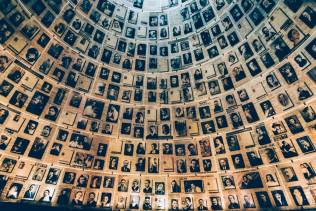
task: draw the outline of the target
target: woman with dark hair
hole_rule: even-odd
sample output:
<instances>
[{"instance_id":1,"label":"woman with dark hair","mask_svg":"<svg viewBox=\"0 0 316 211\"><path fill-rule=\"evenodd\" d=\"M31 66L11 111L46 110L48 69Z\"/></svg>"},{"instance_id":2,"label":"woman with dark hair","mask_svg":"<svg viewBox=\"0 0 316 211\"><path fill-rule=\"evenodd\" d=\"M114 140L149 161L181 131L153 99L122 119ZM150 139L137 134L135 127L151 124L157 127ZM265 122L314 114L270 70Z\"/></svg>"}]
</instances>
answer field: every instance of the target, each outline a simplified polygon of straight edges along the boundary
<instances>
[{"instance_id":1,"label":"woman with dark hair","mask_svg":"<svg viewBox=\"0 0 316 211\"><path fill-rule=\"evenodd\" d=\"M106 207L110 207L111 205L111 195L112 197L111 193L102 193L101 200L101 206L102 208Z\"/></svg>"},{"instance_id":2,"label":"woman with dark hair","mask_svg":"<svg viewBox=\"0 0 316 211\"><path fill-rule=\"evenodd\" d=\"M171 192L174 193L179 193L181 191L180 187L177 182L176 180L172 180L171 185Z\"/></svg>"},{"instance_id":3,"label":"woman with dark hair","mask_svg":"<svg viewBox=\"0 0 316 211\"><path fill-rule=\"evenodd\" d=\"M57 107L55 106L51 106L48 110L47 114L45 115L45 119L48 119L52 121L55 121L58 115L59 111Z\"/></svg>"},{"instance_id":4,"label":"woman with dark hair","mask_svg":"<svg viewBox=\"0 0 316 211\"><path fill-rule=\"evenodd\" d=\"M266 182L267 186L272 186L277 183L277 182L273 176L273 175L269 173L270 174L266 174Z\"/></svg>"},{"instance_id":5,"label":"woman with dark hair","mask_svg":"<svg viewBox=\"0 0 316 211\"><path fill-rule=\"evenodd\" d=\"M299 31L296 29L294 28L292 29L288 32L287 36L289 39L293 44L295 47L300 41L300 37L301 39Z\"/></svg>"},{"instance_id":6,"label":"woman with dark hair","mask_svg":"<svg viewBox=\"0 0 316 211\"><path fill-rule=\"evenodd\" d=\"M241 118L239 114L237 113L233 113L229 116L231 117L232 124L235 130L236 129L240 127L243 126L243 123Z\"/></svg>"},{"instance_id":7,"label":"woman with dark hair","mask_svg":"<svg viewBox=\"0 0 316 211\"><path fill-rule=\"evenodd\" d=\"M266 76L266 81L268 86L270 87L268 88L274 88L280 85L279 82L273 74L269 74Z\"/></svg>"},{"instance_id":8,"label":"woman with dark hair","mask_svg":"<svg viewBox=\"0 0 316 211\"><path fill-rule=\"evenodd\" d=\"M185 197L183 211L189 211L194 210L193 207L193 203L191 198L189 197Z\"/></svg>"}]
</instances>

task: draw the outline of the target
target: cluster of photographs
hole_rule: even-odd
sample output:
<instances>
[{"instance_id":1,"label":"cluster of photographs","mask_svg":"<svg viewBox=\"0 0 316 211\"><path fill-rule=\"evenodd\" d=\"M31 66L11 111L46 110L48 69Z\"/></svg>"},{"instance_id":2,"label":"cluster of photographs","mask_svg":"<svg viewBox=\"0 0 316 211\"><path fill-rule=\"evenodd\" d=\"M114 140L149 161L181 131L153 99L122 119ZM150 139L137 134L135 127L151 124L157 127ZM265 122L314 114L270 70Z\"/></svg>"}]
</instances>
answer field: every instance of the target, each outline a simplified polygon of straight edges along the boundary
<instances>
[{"instance_id":1,"label":"cluster of photographs","mask_svg":"<svg viewBox=\"0 0 316 211\"><path fill-rule=\"evenodd\" d=\"M316 14L314 1L292 0L214 0L177 0L161 1L161 10L152 12L147 0L122 1L98 0L7 0L0 3L0 201L39 203L52 206L94 207L112 210L204 210L277 208L284 209L312 208L316 206L316 174L314 158L316 132L316 102L314 94L316 86L316 40L315 36Z\"/></svg>"},{"instance_id":2,"label":"cluster of photographs","mask_svg":"<svg viewBox=\"0 0 316 211\"><path fill-rule=\"evenodd\" d=\"M218 75L237 82L245 78L252 78L279 62L289 55L308 38L316 23L315 12L312 5L303 6L303 0L295 1L291 0L278 2L274 0L264 0L259 2L252 0L243 0L237 3L230 0L218 0L213 3L206 0L187 2L180 7L170 8L161 12L150 12L135 10L107 0L101 0L94 3L88 0L78 1L25 1L24 5L29 9L27 14L13 2L8 5L4 3L1 9L6 18L0 23L5 25L0 43L4 43L13 33L17 27L23 35L16 38L9 44L19 53L28 41L38 40L23 53L27 62L32 64L39 59L43 47L50 43L48 51L53 58L43 61L45 67L43 71L48 71L53 59L63 59L67 69L69 63L76 63L77 67L72 74L75 78L82 73L87 76L94 77L97 64L86 62L82 57L70 59L59 54L65 54L65 48L70 48L92 60L96 59L101 63L121 69L125 72L172 72L195 67L204 63L211 64ZM314 40L310 40L305 50L315 59ZM308 59L300 53L294 61L304 67ZM58 80L65 80L66 71L62 70ZM37 18L29 18L31 14L35 14ZM266 20L268 13L273 18ZM240 62L247 65L239 68Z\"/></svg>"},{"instance_id":3,"label":"cluster of photographs","mask_svg":"<svg viewBox=\"0 0 316 211\"><path fill-rule=\"evenodd\" d=\"M255 209L276 207L280 209L285 209L297 207L305 208L315 204L316 190L314 184L316 174L310 163L302 161L292 163L277 170L273 167L252 170L235 173L229 173L217 175L187 176L176 176L168 175L168 177L159 176L100 174L59 167L35 162L31 164L25 161L6 158L2 163L1 172L15 172L16 178L0 174L0 191L6 193L1 197L11 201L19 200L25 203L36 203L59 206L69 206L79 208L102 208L108 210L210 210L237 209ZM309 189L302 187L302 183L309 183ZM295 172L296 167L302 169Z\"/></svg>"},{"instance_id":4,"label":"cluster of photographs","mask_svg":"<svg viewBox=\"0 0 316 211\"><path fill-rule=\"evenodd\" d=\"M286 123L292 134L300 132L312 122L314 111L312 107L299 108L298 105L306 104L314 98L313 88L316 80L316 74L312 62L315 57L315 38L310 35L314 26L301 23L296 13L311 14L313 4L291 4L287 1L281 2L279 6L271 3L271 16L274 21L261 23L258 27L273 29L263 41L257 35L255 30L242 45L236 47L236 51L227 52L229 55L215 61L211 60L195 68L161 74L128 72L101 63L97 60L92 60L71 48L50 31L42 27L43 23L39 23L38 19L21 15L24 10L17 5L2 8L2 13L7 15L1 20L3 24L3 45L6 49L1 58L4 79L1 83L2 102L12 107L47 120L94 133L139 139L169 139L204 135L231 130L244 130L253 125L268 119L267 131L275 130L277 125ZM280 45L275 50L274 55L270 54L269 43L273 45L277 41ZM301 114L284 114L296 107ZM52 2L48 2L45 8L56 8ZM269 64L260 61L260 58L269 58ZM284 121L279 123L275 118L280 115ZM23 59L15 60L12 53ZM63 5L64 11L71 3ZM142 49L146 49L146 45L140 44ZM37 2L31 8L41 5ZM232 4L234 9L240 4ZM257 37L252 42L250 37ZM240 5L247 4L241 0ZM25 2L26 6L32 2ZM290 14L285 13L286 8ZM40 11L46 11L43 7Z\"/></svg>"}]
</instances>

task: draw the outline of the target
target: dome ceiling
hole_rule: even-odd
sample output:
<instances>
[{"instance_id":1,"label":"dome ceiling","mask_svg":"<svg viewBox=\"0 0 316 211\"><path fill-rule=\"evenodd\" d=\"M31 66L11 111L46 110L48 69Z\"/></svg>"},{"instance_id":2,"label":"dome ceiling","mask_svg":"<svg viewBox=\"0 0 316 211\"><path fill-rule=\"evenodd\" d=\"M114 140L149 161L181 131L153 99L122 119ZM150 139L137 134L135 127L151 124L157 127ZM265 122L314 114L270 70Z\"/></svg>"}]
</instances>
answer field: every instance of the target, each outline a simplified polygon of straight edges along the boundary
<instances>
[{"instance_id":1,"label":"dome ceiling","mask_svg":"<svg viewBox=\"0 0 316 211\"><path fill-rule=\"evenodd\" d=\"M265 208L278 209L314 209L316 205L315 121L316 43L315 35L316 15L316 3L312 0L71 0L0 0L0 205L7 209L21 207L36 209L45 206L56 208L96 208L112 210L202 210L257 209Z\"/></svg>"}]
</instances>

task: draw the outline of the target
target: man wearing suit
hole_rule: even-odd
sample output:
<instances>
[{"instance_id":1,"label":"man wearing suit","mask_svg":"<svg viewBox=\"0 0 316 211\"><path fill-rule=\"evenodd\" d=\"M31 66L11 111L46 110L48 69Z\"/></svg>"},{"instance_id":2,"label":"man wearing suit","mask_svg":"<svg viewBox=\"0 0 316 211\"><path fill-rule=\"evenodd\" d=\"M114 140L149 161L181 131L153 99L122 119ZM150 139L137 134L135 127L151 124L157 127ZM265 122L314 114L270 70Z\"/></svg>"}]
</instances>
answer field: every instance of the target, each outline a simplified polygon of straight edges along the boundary
<instances>
[{"instance_id":1,"label":"man wearing suit","mask_svg":"<svg viewBox=\"0 0 316 211\"><path fill-rule=\"evenodd\" d=\"M151 181L150 183L150 180L146 179L148 180L145 180L145 185L144 183L145 188L144 186L143 191L145 193L152 193L152 187L150 185Z\"/></svg>"},{"instance_id":2,"label":"man wearing suit","mask_svg":"<svg viewBox=\"0 0 316 211\"><path fill-rule=\"evenodd\" d=\"M152 210L152 207L150 203L150 197L147 196L146 198L145 196L145 200L143 206L143 210Z\"/></svg>"},{"instance_id":3,"label":"man wearing suit","mask_svg":"<svg viewBox=\"0 0 316 211\"><path fill-rule=\"evenodd\" d=\"M90 192L89 195L86 205L88 207L96 207L97 203L95 199L96 196L94 192Z\"/></svg>"},{"instance_id":4,"label":"man wearing suit","mask_svg":"<svg viewBox=\"0 0 316 211\"><path fill-rule=\"evenodd\" d=\"M272 191L272 193L275 203L277 207L283 206L287 206L288 205L284 196L283 192L280 190L275 190L277 191Z\"/></svg>"},{"instance_id":5,"label":"man wearing suit","mask_svg":"<svg viewBox=\"0 0 316 211\"><path fill-rule=\"evenodd\" d=\"M284 168L283 171L284 176L288 183L289 182L297 181L298 179L293 169L294 168L289 167L288 168Z\"/></svg>"},{"instance_id":6,"label":"man wearing suit","mask_svg":"<svg viewBox=\"0 0 316 211\"><path fill-rule=\"evenodd\" d=\"M206 206L204 206L204 202L203 199L199 199L198 203L199 203L198 207L197 208L198 211L207 210L208 210Z\"/></svg>"},{"instance_id":7,"label":"man wearing suit","mask_svg":"<svg viewBox=\"0 0 316 211\"><path fill-rule=\"evenodd\" d=\"M24 195L24 199L34 199L36 191L36 185L34 184L33 183L25 193Z\"/></svg>"},{"instance_id":8,"label":"man wearing suit","mask_svg":"<svg viewBox=\"0 0 316 211\"><path fill-rule=\"evenodd\" d=\"M212 210L222 210L223 209L221 205L219 200L221 199L218 197L211 197L211 206Z\"/></svg>"},{"instance_id":9,"label":"man wearing suit","mask_svg":"<svg viewBox=\"0 0 316 211\"><path fill-rule=\"evenodd\" d=\"M124 160L123 165L121 168L121 171L124 172L130 172L129 163L127 160Z\"/></svg>"},{"instance_id":10,"label":"man wearing suit","mask_svg":"<svg viewBox=\"0 0 316 211\"><path fill-rule=\"evenodd\" d=\"M121 179L121 180L118 186L118 191L121 192L127 192L128 188L128 184L125 179Z\"/></svg>"}]
</instances>

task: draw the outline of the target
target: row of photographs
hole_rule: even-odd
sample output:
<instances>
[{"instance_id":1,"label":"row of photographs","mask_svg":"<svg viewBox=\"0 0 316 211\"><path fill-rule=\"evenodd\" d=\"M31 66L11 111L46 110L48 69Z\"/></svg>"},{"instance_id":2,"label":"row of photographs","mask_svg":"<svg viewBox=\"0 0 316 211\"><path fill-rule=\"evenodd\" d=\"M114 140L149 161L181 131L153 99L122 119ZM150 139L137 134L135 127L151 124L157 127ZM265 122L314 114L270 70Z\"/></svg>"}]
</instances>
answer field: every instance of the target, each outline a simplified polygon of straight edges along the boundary
<instances>
[{"instance_id":1,"label":"row of photographs","mask_svg":"<svg viewBox=\"0 0 316 211\"><path fill-rule=\"evenodd\" d=\"M315 152L314 145L307 135L297 140L303 153L299 153L291 140L285 140L275 146L273 145L260 149L253 148L249 149L246 148L241 151L234 150L229 153L220 152L215 148L217 154L212 156L212 150L209 139L203 139L198 142L200 151L200 156L195 149L195 141L187 145L190 147L190 154L186 156L184 150L185 144L175 144L176 152L174 156L173 151L173 144L167 143L162 143L160 147L157 143L147 144L141 142L137 144L137 148L134 156L134 145L129 142L121 143L115 142L115 146L98 142L95 152L91 150L89 153L73 149L80 146L73 145L71 141L68 146L59 142L54 142L36 137L30 149L26 150L30 141L21 137L17 137L12 147L8 147L7 154L16 155L27 157L34 160L42 160L48 162L57 162L73 166L79 169L83 168L98 171L104 171L128 173L136 173L167 174L172 173L194 175L202 173L209 173L229 171L238 171L246 169L278 164L305 156L307 157ZM6 159L2 161L0 171L11 173L17 161L10 159ZM2 132L1 137L1 150L3 153L6 149L6 143L10 142L10 137ZM146 154L146 144L148 150ZM304 166L300 166L304 170Z\"/></svg>"},{"instance_id":2,"label":"row of photographs","mask_svg":"<svg viewBox=\"0 0 316 211\"><path fill-rule=\"evenodd\" d=\"M191 50L189 41L181 41L168 44L160 45L140 43L128 43L124 40L112 39L111 46L118 51L108 48L103 49L99 46L85 41L84 45L79 44L74 47L85 51L90 58L98 59L107 64L124 69L126 71L134 70L139 71L151 70L151 72L155 72L173 70L177 70L181 68L187 68L196 63L204 62L208 59L218 57L221 53L216 44L206 48L198 48ZM307 36L296 26L289 27L285 29L279 37L276 31L268 24L262 28L264 36L260 36L260 38L254 39L252 44L254 51L247 42L240 45L236 52L231 52L228 56L231 63L236 63L242 59L249 60L247 67L252 77L257 74L263 69L273 66L277 60L281 61L303 42ZM204 31L201 36L203 43L208 45L212 43L212 39L208 33ZM240 40L236 33L231 33L228 37L229 42L235 46ZM218 42L221 49L227 48L228 44L224 35L218 38ZM315 59L315 53L310 45L306 46L306 51ZM68 36L74 37L73 33L67 33L64 38L63 42L68 43ZM259 58L250 60L248 59L258 54L257 52L261 53ZM263 39L268 40L275 40L269 44L262 43ZM89 70L92 73L86 72L88 76L94 76L93 70ZM32 23L28 27L34 28L39 27ZM267 48L271 48L273 52L263 51ZM137 59L130 58L137 54ZM28 63L34 64L34 59ZM286 18L285 23L291 20ZM158 59L157 54L162 59ZM283 34L287 35L282 38ZM222 72L223 75L228 73ZM147 54L148 59L145 58ZM218 67L222 69L225 67ZM47 36L45 33L43 36ZM179 44L181 47L181 52L180 49Z\"/></svg>"},{"instance_id":3,"label":"row of photographs","mask_svg":"<svg viewBox=\"0 0 316 211\"><path fill-rule=\"evenodd\" d=\"M18 200L48 204L81 207L81 206L121 209L138 209L151 210L159 197L160 209L185 210L212 210L250 208L267 208L278 207L282 209L298 207L315 207L315 190L313 185L316 175L310 163L302 161L287 164L280 172L274 167L262 168L255 170L231 174L200 176L191 177L187 176L150 177L145 175L130 175L96 174L65 168L56 167L38 163L28 164L27 160L19 160L19 165L16 170L15 176L7 174L1 174L0 181L1 200L8 201L14 201ZM303 165L305 180L298 179L293 169Z\"/></svg>"},{"instance_id":4,"label":"row of photographs","mask_svg":"<svg viewBox=\"0 0 316 211\"><path fill-rule=\"evenodd\" d=\"M254 113L247 113L247 121L254 124L244 124L245 122L238 112L233 112L229 115L232 122L228 122L225 115L218 116L215 121L211 119L199 121L198 119L194 120L182 118L185 116L175 116L175 120L163 119L160 122L157 118L157 114L144 117L145 109L135 110L135 119L133 119L133 109L128 109L120 115L113 105L110 105L109 110L106 115L106 121L97 121L83 117L77 116L76 110L72 112L68 111L60 112L60 108L54 105L49 106L44 109L45 105L41 107L36 106L32 106L32 102L41 97L41 95L35 94L35 98L31 101L31 105L26 108L26 112L39 116L45 110L43 117L46 121L61 123L74 129L91 131L89 133L97 133L115 136L119 134L123 137L130 137L136 139L146 139L150 140L161 139L170 139L173 137L187 137L200 135L221 133L227 131L244 129L260 123L258 118L253 121L249 121ZM315 120L315 116L314 107L306 107L302 108L291 115L286 115L277 121L268 118L268 126L255 126L256 130L267 131L266 134L274 134L274 136L282 134L291 134L295 135L304 132L306 127L312 125L313 120ZM88 104L82 114L87 117L92 117L97 108L89 105ZM9 105L18 105L20 98L26 96L19 91L12 98L17 101L9 101ZM8 118L10 112L6 109L2 109L1 122L3 124L13 117ZM23 122L18 119L14 122L21 122L13 128L20 128ZM37 121L29 122L29 126L35 127L38 123ZM13 107L13 109L22 108L22 106ZM91 109L91 113L87 113L87 109ZM156 117L155 119L149 119L151 116ZM269 143L269 141L262 141L262 143ZM119 116L123 119L118 120ZM259 134L258 131L253 134ZM36 110L41 108L41 111ZM268 116L273 118L273 115ZM161 109L160 111L167 111Z\"/></svg>"},{"instance_id":5,"label":"row of photographs","mask_svg":"<svg viewBox=\"0 0 316 211\"><path fill-rule=\"evenodd\" d=\"M209 22L215 18L214 6L209 6L208 0L200 0L199 4L195 1L178 11L172 11L168 13L154 13L138 12L108 1L98 1L96 8L88 1L83 1L76 9L80 10L86 14L85 18L91 22L98 23L103 29L115 31L122 34L125 20L128 24L148 26L149 28L147 37L147 29L143 32L139 32L139 36L150 39L157 39L158 34L160 34L160 38L164 39L168 38L169 31L173 31L173 37L177 37L182 35L180 23L190 20L190 22L184 23L184 34L193 33L192 22L196 30L206 26ZM275 0L270 0L264 1L259 4L260 9L257 7L253 10L256 4L251 0L242 0L240 4L236 4L228 10L234 22L237 22L246 14L252 10L248 17L255 26L259 25L266 15L269 14L276 5ZM48 8L44 3L40 5L36 2L29 1L28 5L33 12L42 19L43 24L48 28L56 18L53 13L48 10L46 13L44 11ZM63 20L67 23L72 25L75 31L79 31L84 24L80 15L76 15L75 10L71 4L67 6L64 5L63 16ZM301 1L294 5L288 1L284 1L286 8L293 12L297 12L304 3ZM312 16L313 9L306 12L311 16L306 17L302 15L301 20L311 27L316 22L307 18ZM223 21L223 25L227 26L227 28L232 27L233 23L230 17L226 16ZM125 32L125 36L129 38L135 33L135 28L131 28ZM220 10L232 3L231 0L227 5L222 1ZM97 37L104 37L104 33L99 30ZM90 30L86 30L88 33L93 31L94 27L89 24ZM155 29L158 27L167 27L159 29L160 33ZM169 21L170 19L170 30L168 26ZM216 14L219 14L218 9Z\"/></svg>"}]
</instances>

